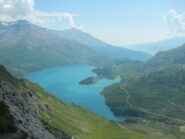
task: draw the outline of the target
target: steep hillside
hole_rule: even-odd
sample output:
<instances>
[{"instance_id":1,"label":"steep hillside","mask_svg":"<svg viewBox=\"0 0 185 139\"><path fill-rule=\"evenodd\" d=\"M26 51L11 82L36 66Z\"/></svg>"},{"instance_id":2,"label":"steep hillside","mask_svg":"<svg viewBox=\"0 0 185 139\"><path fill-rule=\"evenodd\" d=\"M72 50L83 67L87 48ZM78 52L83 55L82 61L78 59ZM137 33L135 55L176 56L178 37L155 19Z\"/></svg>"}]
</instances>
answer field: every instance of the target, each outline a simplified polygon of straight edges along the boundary
<instances>
[{"instance_id":1,"label":"steep hillside","mask_svg":"<svg viewBox=\"0 0 185 139\"><path fill-rule=\"evenodd\" d=\"M4 138L4 139L13 137L22 138L24 139L29 137L41 139L68 139L72 136L78 139L142 139L155 139L147 135L131 130L118 123L110 121L105 120L105 119L94 114L85 109L80 108L79 106L74 105L68 105L48 93L43 89L37 85L26 80L22 79L17 79L8 73L3 66L0 66L0 77L0 109L2 106L4 110L1 109L0 114L0 119L4 118L8 124L3 124L1 120L0 121L0 138ZM12 115L8 118L4 117L1 113L3 112L8 115ZM17 84L13 84L14 80Z\"/></svg>"},{"instance_id":2,"label":"steep hillside","mask_svg":"<svg viewBox=\"0 0 185 139\"><path fill-rule=\"evenodd\" d=\"M121 101L127 98L127 92L129 95L129 101L132 105L141 107L152 112L172 117L181 119L185 121L184 117L185 113L185 111L183 107L184 103L185 95L185 90L184 86L185 80L185 70L184 66L177 66L179 67L168 68L156 72L152 72L147 74L142 75L136 78L131 78L133 79L128 81L126 80L120 84L114 85L105 89L103 94L105 95L107 104L108 104L115 113L115 114L120 115L129 115L129 111L127 110L134 108L134 107L130 107L128 102L126 101ZM139 109L138 110L136 106L135 109L145 113L145 111ZM133 109L133 113L134 115L134 111ZM136 110L136 114L137 116L137 112Z\"/></svg>"},{"instance_id":3,"label":"steep hillside","mask_svg":"<svg viewBox=\"0 0 185 139\"><path fill-rule=\"evenodd\" d=\"M34 138L32 139L38 138L53 139L57 138L64 139L71 139L71 137L58 130L54 129L54 128L44 124L38 117L41 112L43 111L44 107L42 103L38 100L38 94L37 94L29 88L28 87L26 81L17 79L8 73L4 67L0 65L0 109L1 107L0 116L0 138L7 139L21 139Z\"/></svg>"},{"instance_id":4,"label":"steep hillside","mask_svg":"<svg viewBox=\"0 0 185 139\"><path fill-rule=\"evenodd\" d=\"M153 57L149 60L145 62L143 66L144 68L153 70L154 69L158 69L165 68L167 66L171 66L179 64L185 64L185 44L180 47L175 48L168 51L160 52L158 53Z\"/></svg>"},{"instance_id":5,"label":"steep hillside","mask_svg":"<svg viewBox=\"0 0 185 139\"><path fill-rule=\"evenodd\" d=\"M70 64L79 63L94 64L98 65L106 62L102 62L105 58L92 49L82 44L75 41L62 38L56 35L49 30L39 27L28 22L24 20L19 21L5 24L1 24L0 29L0 63L5 65L11 72L17 75L21 75L32 71L50 67L54 66ZM109 61L108 58L106 58L106 61Z\"/></svg>"},{"instance_id":6,"label":"steep hillside","mask_svg":"<svg viewBox=\"0 0 185 139\"><path fill-rule=\"evenodd\" d=\"M133 60L142 60L142 61L147 59L151 57L149 54L138 51L136 51L124 48L113 46L102 41L94 37L87 33L83 32L79 30L73 29L68 30L60 31L56 32L56 33L64 38L75 40L94 49L95 50L107 56L110 56L120 58L125 58Z\"/></svg>"},{"instance_id":7,"label":"steep hillside","mask_svg":"<svg viewBox=\"0 0 185 139\"><path fill-rule=\"evenodd\" d=\"M118 75L122 76L122 83L115 84L104 89L102 93L105 97L106 103L111 109L115 115L124 116L128 116L127 120L128 122L137 123L142 121L145 123L152 123L152 125L159 123L163 123L163 128L169 129L169 125L176 139L184 139L185 135L179 129L185 125L185 117L184 119L185 112L184 108L185 90L184 83L185 85L185 46L183 46L164 52L159 53L155 56L149 60L143 63L137 64L130 66L116 65L119 69ZM106 70L110 71L112 69L110 67Z\"/></svg>"},{"instance_id":8,"label":"steep hillside","mask_svg":"<svg viewBox=\"0 0 185 139\"><path fill-rule=\"evenodd\" d=\"M164 131L166 135L170 134L175 137L165 137L171 139L184 139L185 135L183 131L179 130L185 125L185 117L184 119L185 112L184 105L185 105L184 101L185 97L185 86L184 88L185 80L185 69L183 65L180 66L167 68L162 70L148 73L135 77L133 76L129 79L126 78L122 83L115 84L104 89L102 93L106 100L106 103L114 113L115 115L122 116L126 116L129 123L141 124L141 127L149 123L150 126L147 128L152 128L155 127L155 124L161 124L156 128L166 130ZM147 132L148 129L145 129L144 132ZM137 130L143 130L142 128ZM138 128L137 126L134 128Z\"/></svg>"},{"instance_id":9,"label":"steep hillside","mask_svg":"<svg viewBox=\"0 0 185 139\"><path fill-rule=\"evenodd\" d=\"M123 76L123 83L111 86L104 90L104 94L106 98L107 103L116 114L121 115L128 114L129 103L128 102L120 101L123 99L126 97L129 97L130 102L134 105L138 106L147 110L168 116L185 120L184 117L185 112L182 106L185 95L184 85L185 81L185 45L165 52L161 52L157 54L149 60L141 64L130 67L126 67L118 65L120 71L119 74ZM115 89L118 94L119 95L115 95ZM142 110L138 110L140 111L146 113ZM122 99L121 98L122 95Z\"/></svg>"}]
</instances>

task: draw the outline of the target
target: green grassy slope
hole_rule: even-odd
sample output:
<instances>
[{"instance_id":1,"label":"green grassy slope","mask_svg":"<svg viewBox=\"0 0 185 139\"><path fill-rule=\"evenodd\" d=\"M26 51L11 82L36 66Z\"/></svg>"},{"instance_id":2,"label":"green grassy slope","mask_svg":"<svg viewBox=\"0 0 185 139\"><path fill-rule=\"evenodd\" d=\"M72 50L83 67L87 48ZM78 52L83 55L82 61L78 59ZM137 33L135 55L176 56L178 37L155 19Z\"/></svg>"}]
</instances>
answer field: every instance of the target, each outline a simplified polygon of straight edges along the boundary
<instances>
[{"instance_id":1,"label":"green grassy slope","mask_svg":"<svg viewBox=\"0 0 185 139\"><path fill-rule=\"evenodd\" d=\"M19 80L15 78L8 72L7 71L4 66L0 65L0 81L3 80L5 80L11 84L15 87L18 88L19 86Z\"/></svg>"},{"instance_id":2,"label":"green grassy slope","mask_svg":"<svg viewBox=\"0 0 185 139\"><path fill-rule=\"evenodd\" d=\"M138 129L137 125L141 123L141 127L146 124L150 123L149 128L156 128L162 130L163 133L172 134L172 136L165 138L183 139L185 138L185 134L180 131L181 126L185 125L185 108L184 110L185 102L184 103L185 95L185 86L184 88L185 80L185 46L182 46L169 51L159 53L150 60L144 63L141 63L137 65L133 65L129 67L122 64L118 65L119 69L118 75L122 76L122 83L115 84L104 89L102 93L106 99L106 103L116 115L124 115L128 116L127 121L135 124L133 128L146 133L146 130ZM111 71L109 66L106 70ZM155 126L158 122L160 125Z\"/></svg>"},{"instance_id":3,"label":"green grassy slope","mask_svg":"<svg viewBox=\"0 0 185 139\"><path fill-rule=\"evenodd\" d=\"M185 80L185 71L184 66L176 66L178 67L173 67L158 71L142 75L137 78L133 79L128 82L126 82L111 86L106 88L103 93L105 95L107 104L108 104L115 113L119 115L128 114L128 111L129 107L126 101L122 101L126 99L127 95L125 91L119 85L123 84L125 89L129 92L130 96L129 100L132 104L160 114L164 114L164 115L173 117L183 119L185 120L184 116L185 114L185 110L183 106L185 105L184 101L185 95L185 86L184 88Z\"/></svg>"},{"instance_id":4,"label":"green grassy slope","mask_svg":"<svg viewBox=\"0 0 185 139\"><path fill-rule=\"evenodd\" d=\"M58 129L76 137L78 139L146 139L152 139L152 137L147 136L143 134L135 132L129 129L118 123L112 121L108 121L103 118L98 116L93 113L90 112L75 105L67 105L57 99L46 92L41 88L35 84L31 83L30 84L31 88L38 92L40 96L40 101L44 104L48 106L48 112L40 115L40 118L50 125L55 127Z\"/></svg>"},{"instance_id":5,"label":"green grassy slope","mask_svg":"<svg viewBox=\"0 0 185 139\"><path fill-rule=\"evenodd\" d=\"M130 102L135 105L140 106L151 111L156 112L160 114L164 114L168 116L172 116L172 117L184 119L185 111L183 108L184 103L183 99L185 98L185 90L184 86L185 82L185 65L184 67L185 59L185 46L183 46L164 52L159 53L148 61L144 63L120 63L116 65L117 69L115 70L110 67L104 69L97 74L101 74L104 73L107 78L112 72L116 72L118 75L122 76L123 83L125 88L129 92L130 96ZM120 86L122 83L110 86L105 89L103 94L106 98L106 101L109 106L114 112L115 114L120 115L133 113L135 112L128 109L128 104L122 100L126 100L127 94Z\"/></svg>"},{"instance_id":6,"label":"green grassy slope","mask_svg":"<svg viewBox=\"0 0 185 139\"><path fill-rule=\"evenodd\" d=\"M144 74L137 77L133 77L129 80L124 80L124 82L115 84L104 89L103 94L106 99L106 103L111 109L115 115L123 116L127 116L127 122L129 123L131 129L141 132L152 134L161 134L166 139L185 139L185 133L180 130L185 124L185 108L184 110L185 102L184 103L185 95L185 69L183 65L178 65L178 66L165 69L158 71L153 72ZM127 92L129 93L129 104L127 101L128 97Z\"/></svg>"},{"instance_id":7,"label":"green grassy slope","mask_svg":"<svg viewBox=\"0 0 185 139\"><path fill-rule=\"evenodd\" d=\"M160 52L158 53L153 57L149 60L144 63L143 66L143 70L151 70L165 68L166 66L180 64L185 64L185 44L180 47L175 48L168 51Z\"/></svg>"},{"instance_id":8,"label":"green grassy slope","mask_svg":"<svg viewBox=\"0 0 185 139\"><path fill-rule=\"evenodd\" d=\"M123 75L123 81L124 87L128 92L130 96L129 100L132 104L157 113L172 117L179 118L184 120L185 111L183 107L184 103L185 93L185 86L184 88L185 80L185 65L184 67L185 59L185 45L177 48L164 52L158 54L148 61L135 66L136 68L130 66L130 70L126 70L129 67L119 66L122 72L121 75ZM105 89L103 94L105 95L107 103L116 114L121 115L131 113L133 114L134 112L129 110L127 103L122 101L127 95L125 90L120 87L121 84L117 85L114 85ZM117 92L117 95L114 93Z\"/></svg>"}]
</instances>

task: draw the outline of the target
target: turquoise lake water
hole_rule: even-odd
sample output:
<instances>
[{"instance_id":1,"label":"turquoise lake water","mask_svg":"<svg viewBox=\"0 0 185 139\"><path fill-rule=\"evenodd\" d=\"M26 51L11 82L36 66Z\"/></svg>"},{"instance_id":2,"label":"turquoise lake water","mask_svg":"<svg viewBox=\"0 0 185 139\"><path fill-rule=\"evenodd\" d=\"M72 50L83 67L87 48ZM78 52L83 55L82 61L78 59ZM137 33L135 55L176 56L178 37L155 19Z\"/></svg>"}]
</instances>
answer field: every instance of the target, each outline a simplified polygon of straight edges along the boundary
<instances>
[{"instance_id":1,"label":"turquoise lake water","mask_svg":"<svg viewBox=\"0 0 185 139\"><path fill-rule=\"evenodd\" d=\"M32 73L26 76L25 77L36 83L40 85L45 89L62 100L67 103L74 103L81 106L86 108L97 114L106 118L110 120L121 121L123 120L123 118L114 116L113 114L110 110L106 105L104 101L104 97L100 94L104 87L108 86L115 83L120 82L120 78L118 78L114 80L102 79L104 80L99 81L99 83L94 85L80 85L79 82L84 79L90 76L95 76L97 75L91 71L94 67L87 65L72 65L70 66L58 67L40 71Z\"/></svg>"}]
</instances>

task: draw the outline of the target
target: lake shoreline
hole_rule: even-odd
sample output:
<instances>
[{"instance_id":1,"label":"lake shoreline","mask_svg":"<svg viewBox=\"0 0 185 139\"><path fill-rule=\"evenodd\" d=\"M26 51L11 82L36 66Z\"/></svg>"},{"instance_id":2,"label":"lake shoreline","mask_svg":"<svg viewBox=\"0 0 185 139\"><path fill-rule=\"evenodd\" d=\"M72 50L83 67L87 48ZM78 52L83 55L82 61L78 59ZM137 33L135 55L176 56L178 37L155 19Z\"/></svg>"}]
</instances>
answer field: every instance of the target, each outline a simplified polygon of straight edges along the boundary
<instances>
[{"instance_id":1,"label":"lake shoreline","mask_svg":"<svg viewBox=\"0 0 185 139\"><path fill-rule=\"evenodd\" d=\"M105 103L105 99L101 94L104 88L110 85L115 83L120 82L120 78L119 78L112 80L106 79L104 78L100 80L97 84L89 85L83 85L79 84L80 81L86 78L93 76L98 76L92 71L95 67L88 65L71 65L69 66L56 67L54 68L48 69L32 73L25 76L28 79L40 85L45 89L65 102L71 104L73 103L82 107L84 107L97 114L109 120L120 121L124 121L123 118L118 117L113 115L112 111L109 108Z\"/></svg>"}]
</instances>

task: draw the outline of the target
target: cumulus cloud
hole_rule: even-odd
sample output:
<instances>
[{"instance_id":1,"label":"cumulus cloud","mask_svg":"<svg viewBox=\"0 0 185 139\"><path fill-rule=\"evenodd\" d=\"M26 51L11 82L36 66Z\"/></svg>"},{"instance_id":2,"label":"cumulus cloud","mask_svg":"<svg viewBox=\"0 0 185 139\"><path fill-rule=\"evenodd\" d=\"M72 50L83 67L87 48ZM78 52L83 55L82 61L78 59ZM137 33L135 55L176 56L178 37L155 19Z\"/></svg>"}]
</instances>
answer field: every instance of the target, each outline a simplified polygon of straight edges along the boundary
<instances>
[{"instance_id":1,"label":"cumulus cloud","mask_svg":"<svg viewBox=\"0 0 185 139\"><path fill-rule=\"evenodd\" d=\"M185 13L179 14L173 9L172 9L168 11L166 15L163 15L163 18L167 27L166 31L166 35L170 37L178 37L185 36Z\"/></svg>"},{"instance_id":2,"label":"cumulus cloud","mask_svg":"<svg viewBox=\"0 0 185 139\"><path fill-rule=\"evenodd\" d=\"M34 7L34 0L0 0L0 21L8 22L11 21L15 21L20 19L24 19L34 23L42 23L61 22L65 20L66 20L72 28L79 28L79 26L77 26L74 20L75 17L79 15L68 13L53 12L53 13L36 10Z\"/></svg>"}]
</instances>

